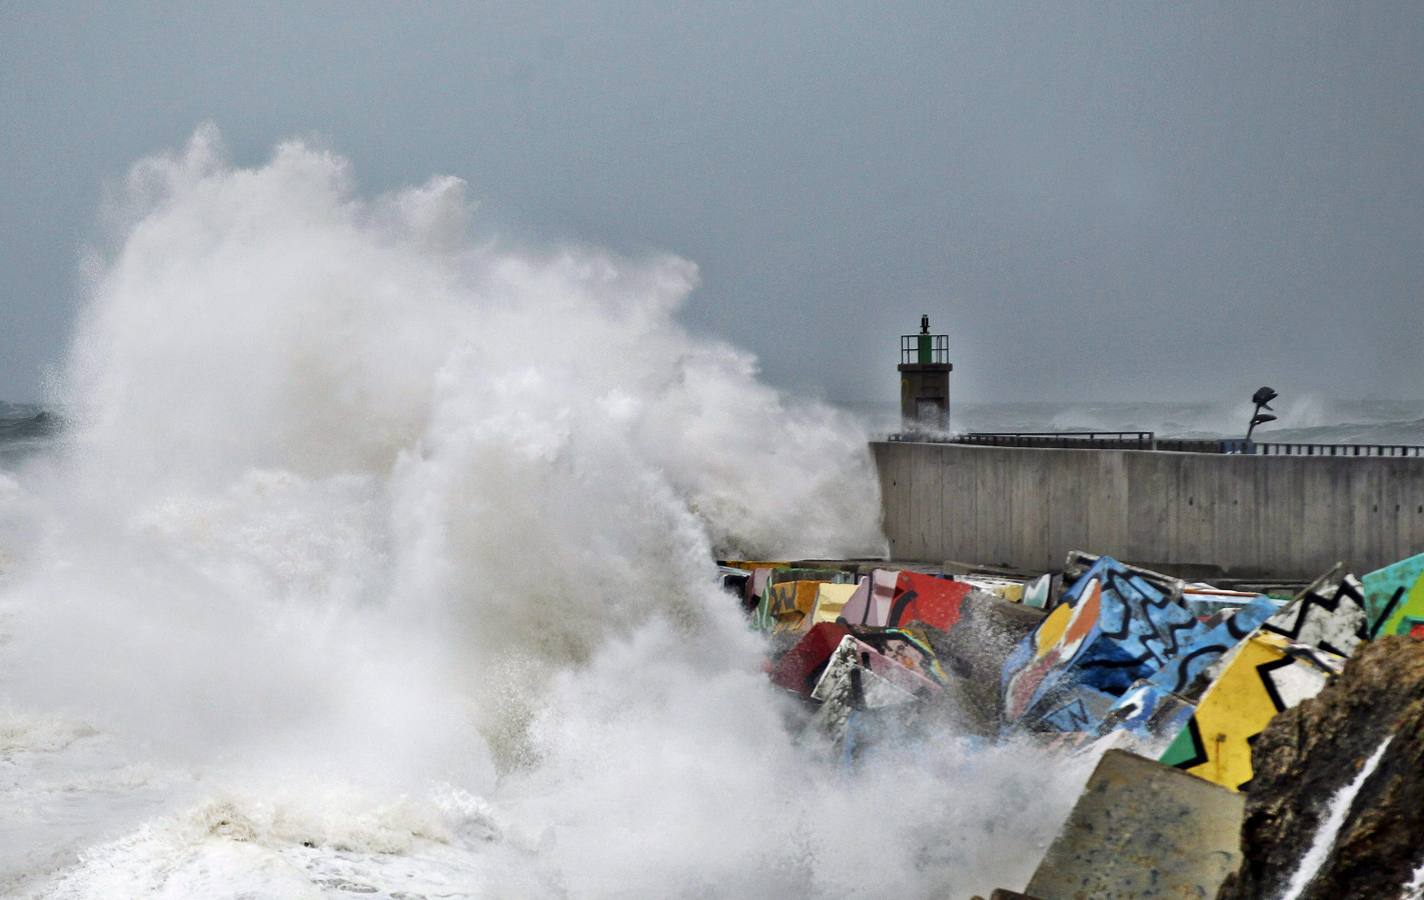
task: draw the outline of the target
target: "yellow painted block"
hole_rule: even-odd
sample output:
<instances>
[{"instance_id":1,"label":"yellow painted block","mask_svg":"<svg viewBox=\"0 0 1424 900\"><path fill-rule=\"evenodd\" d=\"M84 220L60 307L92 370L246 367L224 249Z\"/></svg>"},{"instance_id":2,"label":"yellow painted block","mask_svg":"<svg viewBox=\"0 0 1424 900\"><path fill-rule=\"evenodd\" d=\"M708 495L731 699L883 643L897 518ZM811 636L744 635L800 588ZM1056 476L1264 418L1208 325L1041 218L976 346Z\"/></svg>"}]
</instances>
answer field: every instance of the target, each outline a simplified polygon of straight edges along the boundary
<instances>
[{"instance_id":1,"label":"yellow painted block","mask_svg":"<svg viewBox=\"0 0 1424 900\"><path fill-rule=\"evenodd\" d=\"M790 562L786 561L765 561L743 560L724 560L719 564L734 568L743 569L749 571L759 568L786 568L790 566Z\"/></svg>"},{"instance_id":2,"label":"yellow painted block","mask_svg":"<svg viewBox=\"0 0 1424 900\"><path fill-rule=\"evenodd\" d=\"M1207 689L1183 732L1162 757L1162 761L1232 790L1238 790L1252 778L1250 739L1261 732L1278 712L1294 706L1319 692L1327 682L1327 673L1312 663L1287 653L1288 640L1278 635L1260 631L1236 648L1215 682Z\"/></svg>"},{"instance_id":3,"label":"yellow painted block","mask_svg":"<svg viewBox=\"0 0 1424 900\"><path fill-rule=\"evenodd\" d=\"M774 633L801 630L810 626L810 620L822 582L810 581L790 581L768 586L767 617Z\"/></svg>"},{"instance_id":4,"label":"yellow painted block","mask_svg":"<svg viewBox=\"0 0 1424 900\"><path fill-rule=\"evenodd\" d=\"M819 583L810 623L834 622L841 614L844 607L859 585L849 584Z\"/></svg>"},{"instance_id":5,"label":"yellow painted block","mask_svg":"<svg viewBox=\"0 0 1424 900\"><path fill-rule=\"evenodd\" d=\"M1410 634L1424 622L1424 575L1421 575L1415 582L1379 632L1380 635Z\"/></svg>"},{"instance_id":6,"label":"yellow painted block","mask_svg":"<svg viewBox=\"0 0 1424 900\"><path fill-rule=\"evenodd\" d=\"M1061 642L1069 621L1073 618L1076 607L1071 606L1067 603L1060 603L1042 623L1034 635L1035 653L1035 659L1041 658Z\"/></svg>"},{"instance_id":7,"label":"yellow painted block","mask_svg":"<svg viewBox=\"0 0 1424 900\"><path fill-rule=\"evenodd\" d=\"M981 591L993 594L1003 600L1010 602L1022 602L1024 595L1025 587L1023 583L1006 579L978 577L971 576L959 579Z\"/></svg>"}]
</instances>

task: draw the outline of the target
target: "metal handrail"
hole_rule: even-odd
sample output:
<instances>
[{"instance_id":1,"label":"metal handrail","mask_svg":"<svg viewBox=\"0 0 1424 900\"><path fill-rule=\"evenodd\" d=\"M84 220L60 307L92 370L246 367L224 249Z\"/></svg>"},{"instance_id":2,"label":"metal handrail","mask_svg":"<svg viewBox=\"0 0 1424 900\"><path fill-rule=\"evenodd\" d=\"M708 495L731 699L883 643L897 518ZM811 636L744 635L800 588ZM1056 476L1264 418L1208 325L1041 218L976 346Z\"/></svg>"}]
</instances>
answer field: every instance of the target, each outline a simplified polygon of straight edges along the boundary
<instances>
[{"instance_id":1,"label":"metal handrail","mask_svg":"<svg viewBox=\"0 0 1424 900\"><path fill-rule=\"evenodd\" d=\"M1293 442L1253 442L1252 448L1243 452L1264 455L1355 457L1417 458L1424 457L1424 446L1393 444L1332 444Z\"/></svg>"},{"instance_id":2,"label":"metal handrail","mask_svg":"<svg viewBox=\"0 0 1424 900\"><path fill-rule=\"evenodd\" d=\"M1424 458L1424 445L1382 444L1333 444L1298 442L1259 442L1240 439L1195 439L1157 438L1152 431L1079 432L971 432L948 438L950 442L983 446L1064 449L1136 449L1172 452L1189 452L1237 455L1330 457L1341 458ZM907 440L923 439L908 434L892 436L892 439Z\"/></svg>"},{"instance_id":3,"label":"metal handrail","mask_svg":"<svg viewBox=\"0 0 1424 900\"><path fill-rule=\"evenodd\" d=\"M1024 437L1029 438L1042 437L1065 438L1124 438L1130 435L1132 439L1151 439L1155 433L1151 431L1048 431L1044 432L968 432L961 437L974 438Z\"/></svg>"}]
</instances>

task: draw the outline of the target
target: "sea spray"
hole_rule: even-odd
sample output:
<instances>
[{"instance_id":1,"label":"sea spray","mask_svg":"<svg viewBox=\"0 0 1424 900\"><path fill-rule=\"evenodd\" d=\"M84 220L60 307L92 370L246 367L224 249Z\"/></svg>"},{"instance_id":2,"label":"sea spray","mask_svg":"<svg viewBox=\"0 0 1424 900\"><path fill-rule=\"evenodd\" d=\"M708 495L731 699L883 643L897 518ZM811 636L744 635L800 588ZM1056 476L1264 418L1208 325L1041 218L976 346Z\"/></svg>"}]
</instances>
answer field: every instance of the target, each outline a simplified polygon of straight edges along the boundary
<instances>
[{"instance_id":1,"label":"sea spray","mask_svg":"<svg viewBox=\"0 0 1424 900\"><path fill-rule=\"evenodd\" d=\"M469 894L754 896L961 892L1021 880L1079 788L1090 764L1047 767L1029 747L989 749L947 732L927 746L891 748L866 772L842 773L800 748L785 727L788 709L760 674L763 646L714 583L713 555L853 555L882 552L877 484L861 430L824 405L791 403L757 381L754 359L724 343L691 337L676 320L697 280L693 265L670 256L628 261L582 248L535 252L472 237L464 183L448 177L369 200L359 195L349 164L331 152L291 141L254 169L229 164L214 128L202 128L183 151L140 162L113 198L59 400L70 423L58 463L27 473L25 516L36 534L3 590L5 704L95 729L118 749L79 768L157 767L169 801L135 831L132 808L113 816L108 844L77 828L57 854L25 856L36 869L0 875L52 896L393 891ZM115 808L84 770L71 773L82 818L101 819ZM28 803L25 769L8 804Z\"/></svg>"}]
</instances>

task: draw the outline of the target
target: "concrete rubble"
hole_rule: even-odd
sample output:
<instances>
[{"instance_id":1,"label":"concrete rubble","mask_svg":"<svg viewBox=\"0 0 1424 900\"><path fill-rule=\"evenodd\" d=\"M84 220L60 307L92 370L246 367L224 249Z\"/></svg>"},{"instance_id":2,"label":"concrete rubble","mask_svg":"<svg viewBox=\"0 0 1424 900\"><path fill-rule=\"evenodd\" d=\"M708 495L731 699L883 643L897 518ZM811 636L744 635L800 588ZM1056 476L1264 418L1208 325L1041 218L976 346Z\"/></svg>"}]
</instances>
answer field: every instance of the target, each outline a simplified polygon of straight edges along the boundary
<instances>
[{"instance_id":1,"label":"concrete rubble","mask_svg":"<svg viewBox=\"0 0 1424 900\"><path fill-rule=\"evenodd\" d=\"M1401 897L1409 877L1424 885L1424 750L1424 642L1424 553L1357 577L1337 567L1291 595L1193 582L1100 555L1074 551L1059 572L1027 573L956 563L899 566L883 561L723 561L722 584L739 599L753 627L769 633L768 679L802 704L802 740L848 768L863 766L882 742L931 737L928 722L948 722L984 739L1037 740L1065 754L1093 753L1101 759L1081 798L1028 885L1003 885L994 897L1058 898L1268 896L1365 896L1340 890L1363 871ZM1373 754L1382 774L1365 780L1339 833L1322 837L1330 801ZM1357 737L1337 740L1339 728Z\"/></svg>"}]
</instances>

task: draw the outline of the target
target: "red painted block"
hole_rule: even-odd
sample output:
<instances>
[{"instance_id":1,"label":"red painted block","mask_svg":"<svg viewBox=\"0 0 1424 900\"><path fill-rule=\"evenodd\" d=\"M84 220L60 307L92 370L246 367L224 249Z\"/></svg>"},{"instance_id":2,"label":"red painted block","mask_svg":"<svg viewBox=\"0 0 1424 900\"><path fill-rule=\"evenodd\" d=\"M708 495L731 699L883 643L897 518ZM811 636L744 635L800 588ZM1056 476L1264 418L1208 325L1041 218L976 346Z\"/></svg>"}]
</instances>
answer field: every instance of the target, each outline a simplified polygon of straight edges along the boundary
<instances>
[{"instance_id":1,"label":"red painted block","mask_svg":"<svg viewBox=\"0 0 1424 900\"><path fill-rule=\"evenodd\" d=\"M772 666L769 679L778 686L807 696L814 686L816 677L842 640L849 632L847 627L838 623L823 622L812 626L806 634Z\"/></svg>"},{"instance_id":2,"label":"red painted block","mask_svg":"<svg viewBox=\"0 0 1424 900\"><path fill-rule=\"evenodd\" d=\"M971 590L970 584L902 570L897 578L895 591L886 625L890 627L906 626L913 622L919 622L942 631L950 631L959 621L961 603Z\"/></svg>"}]
</instances>

